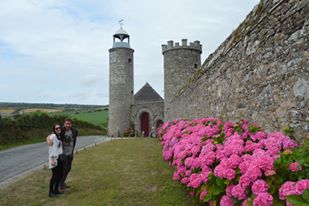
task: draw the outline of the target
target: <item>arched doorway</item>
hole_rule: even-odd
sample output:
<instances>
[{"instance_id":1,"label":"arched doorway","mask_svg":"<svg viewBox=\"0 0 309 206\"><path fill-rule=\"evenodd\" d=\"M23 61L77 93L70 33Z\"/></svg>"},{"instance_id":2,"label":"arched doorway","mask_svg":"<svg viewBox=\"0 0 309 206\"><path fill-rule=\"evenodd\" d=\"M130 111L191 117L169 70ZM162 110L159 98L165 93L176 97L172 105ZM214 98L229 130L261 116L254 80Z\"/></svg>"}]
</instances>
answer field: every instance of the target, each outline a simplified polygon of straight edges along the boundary
<instances>
[{"instance_id":1,"label":"arched doorway","mask_svg":"<svg viewBox=\"0 0 309 206\"><path fill-rule=\"evenodd\" d=\"M159 119L159 120L156 121L156 129L158 129L163 123L163 121Z\"/></svg>"},{"instance_id":2,"label":"arched doorway","mask_svg":"<svg viewBox=\"0 0 309 206\"><path fill-rule=\"evenodd\" d=\"M143 112L140 116L140 120L141 124L140 129L141 127L141 133L144 133L144 136L149 136L150 129L149 124L149 113L147 112Z\"/></svg>"}]
</instances>

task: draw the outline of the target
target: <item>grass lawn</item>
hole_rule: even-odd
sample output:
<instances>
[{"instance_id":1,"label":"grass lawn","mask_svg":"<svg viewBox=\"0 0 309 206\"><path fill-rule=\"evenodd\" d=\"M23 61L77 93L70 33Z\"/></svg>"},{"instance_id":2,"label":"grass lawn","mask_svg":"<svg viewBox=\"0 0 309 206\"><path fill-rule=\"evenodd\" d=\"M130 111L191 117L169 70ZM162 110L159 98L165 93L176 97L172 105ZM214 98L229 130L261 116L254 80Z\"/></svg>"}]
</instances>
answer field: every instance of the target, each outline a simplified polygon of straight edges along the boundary
<instances>
[{"instance_id":1,"label":"grass lawn","mask_svg":"<svg viewBox=\"0 0 309 206\"><path fill-rule=\"evenodd\" d=\"M87 112L79 111L78 115L76 112L66 112L56 113L59 114L68 116L71 118L75 118L79 120L85 121L93 124L96 125L102 126L107 123L108 119L108 111L103 111Z\"/></svg>"},{"instance_id":2,"label":"grass lawn","mask_svg":"<svg viewBox=\"0 0 309 206\"><path fill-rule=\"evenodd\" d=\"M111 141L81 152L74 157L73 168L69 176L68 183L71 187L65 194L55 198L50 198L47 196L48 190L48 185L51 171L47 170L38 171L0 191L0 205L72 205L83 206L94 205L137 206L154 206L158 205L167 206L196 206L201 204L194 202L193 198L188 196L186 191L179 183L175 182L171 179L173 170L167 163L163 161L161 153L162 147L157 139L143 138L138 139L116 140Z\"/></svg>"}]
</instances>

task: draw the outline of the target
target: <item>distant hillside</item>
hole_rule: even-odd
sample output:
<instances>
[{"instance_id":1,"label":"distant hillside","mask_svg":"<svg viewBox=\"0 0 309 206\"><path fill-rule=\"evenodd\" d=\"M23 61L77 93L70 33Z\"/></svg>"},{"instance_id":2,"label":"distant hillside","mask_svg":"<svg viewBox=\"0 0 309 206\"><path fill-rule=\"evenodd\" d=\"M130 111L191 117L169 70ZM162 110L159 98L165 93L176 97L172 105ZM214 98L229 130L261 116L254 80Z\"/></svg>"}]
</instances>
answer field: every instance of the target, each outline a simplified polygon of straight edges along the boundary
<instances>
[{"instance_id":1,"label":"distant hillside","mask_svg":"<svg viewBox=\"0 0 309 206\"><path fill-rule=\"evenodd\" d=\"M39 111L48 113L69 112L75 112L79 111L88 112L101 111L106 110L107 107L108 109L108 105L90 105L68 104L63 104L41 103L16 103L4 102L0 102L0 115L4 117L8 117L13 116L29 113L31 113Z\"/></svg>"}]
</instances>

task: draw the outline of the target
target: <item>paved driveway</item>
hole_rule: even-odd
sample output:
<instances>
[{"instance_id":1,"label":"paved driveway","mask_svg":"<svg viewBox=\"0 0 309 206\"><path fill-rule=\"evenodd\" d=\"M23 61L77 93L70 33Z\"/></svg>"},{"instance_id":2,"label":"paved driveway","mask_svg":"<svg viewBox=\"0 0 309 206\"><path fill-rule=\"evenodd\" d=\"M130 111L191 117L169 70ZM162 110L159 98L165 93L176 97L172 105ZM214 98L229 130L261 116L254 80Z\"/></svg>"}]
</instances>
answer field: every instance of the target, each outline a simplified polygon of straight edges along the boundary
<instances>
[{"instance_id":1,"label":"paved driveway","mask_svg":"<svg viewBox=\"0 0 309 206\"><path fill-rule=\"evenodd\" d=\"M8 183L7 182L24 173L32 170L37 167L42 165L48 161L48 147L46 142L42 142L44 143L40 143L22 146L2 151L0 151L0 186ZM85 136L81 137L78 137L76 147L77 149L85 147L91 145L104 142L110 140L110 138L105 136Z\"/></svg>"}]
</instances>

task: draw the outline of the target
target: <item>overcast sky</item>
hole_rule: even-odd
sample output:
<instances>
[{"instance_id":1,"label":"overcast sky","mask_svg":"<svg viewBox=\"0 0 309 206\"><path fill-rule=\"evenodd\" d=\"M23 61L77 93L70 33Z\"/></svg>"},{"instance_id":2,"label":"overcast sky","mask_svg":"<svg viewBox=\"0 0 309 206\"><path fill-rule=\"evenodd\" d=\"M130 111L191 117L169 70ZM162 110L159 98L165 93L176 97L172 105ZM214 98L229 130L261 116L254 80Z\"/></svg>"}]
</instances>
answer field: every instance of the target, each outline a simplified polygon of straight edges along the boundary
<instances>
[{"instance_id":1,"label":"overcast sky","mask_svg":"<svg viewBox=\"0 0 309 206\"><path fill-rule=\"evenodd\" d=\"M148 81L163 98L163 57L161 51L161 44L165 44L169 40L180 41L183 37L190 41L199 40L203 46L202 62L217 48L244 19L247 15L259 1L255 0L159 0L152 1L132 0L0 0L0 102L66 103L89 104L108 104L108 85L109 67L108 50L112 45L112 35L119 27L118 20L124 19L124 29L130 34L131 46L135 51L134 56L135 93Z\"/></svg>"}]
</instances>

